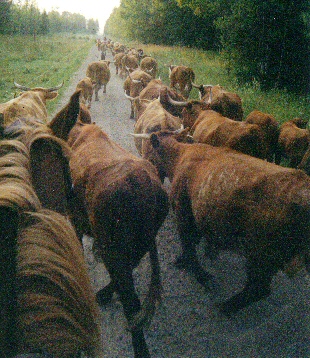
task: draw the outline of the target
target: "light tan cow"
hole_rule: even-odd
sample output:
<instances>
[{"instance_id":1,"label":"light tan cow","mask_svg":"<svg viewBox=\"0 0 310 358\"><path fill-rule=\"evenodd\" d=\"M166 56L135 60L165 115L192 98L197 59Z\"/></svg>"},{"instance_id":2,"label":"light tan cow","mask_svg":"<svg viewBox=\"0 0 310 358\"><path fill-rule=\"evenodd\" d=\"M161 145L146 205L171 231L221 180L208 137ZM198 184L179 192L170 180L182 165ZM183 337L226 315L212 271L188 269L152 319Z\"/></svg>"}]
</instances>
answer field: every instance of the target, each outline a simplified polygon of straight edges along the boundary
<instances>
[{"instance_id":1,"label":"light tan cow","mask_svg":"<svg viewBox=\"0 0 310 358\"><path fill-rule=\"evenodd\" d=\"M111 74L109 66L110 65L110 61L94 61L89 64L86 71L86 76L90 78L95 84L94 88L95 94L95 101L99 101L98 93L101 88L103 87L103 93L106 93L106 87L108 83L110 80Z\"/></svg>"},{"instance_id":2,"label":"light tan cow","mask_svg":"<svg viewBox=\"0 0 310 358\"><path fill-rule=\"evenodd\" d=\"M55 99L58 95L58 91L63 85L63 83L55 87L49 88L36 87L34 88L27 87L14 82L15 86L23 91L21 95L7 102L0 104L0 112L3 116L3 126L6 127L14 122L19 119L36 119L40 121L47 122L48 116L46 105L47 101Z\"/></svg>"},{"instance_id":3,"label":"light tan cow","mask_svg":"<svg viewBox=\"0 0 310 358\"><path fill-rule=\"evenodd\" d=\"M91 78L87 77L85 77L79 81L76 87L76 90L81 90L81 103L83 103L87 105L89 109L91 106L91 105L94 89L96 82L91 80Z\"/></svg>"}]
</instances>

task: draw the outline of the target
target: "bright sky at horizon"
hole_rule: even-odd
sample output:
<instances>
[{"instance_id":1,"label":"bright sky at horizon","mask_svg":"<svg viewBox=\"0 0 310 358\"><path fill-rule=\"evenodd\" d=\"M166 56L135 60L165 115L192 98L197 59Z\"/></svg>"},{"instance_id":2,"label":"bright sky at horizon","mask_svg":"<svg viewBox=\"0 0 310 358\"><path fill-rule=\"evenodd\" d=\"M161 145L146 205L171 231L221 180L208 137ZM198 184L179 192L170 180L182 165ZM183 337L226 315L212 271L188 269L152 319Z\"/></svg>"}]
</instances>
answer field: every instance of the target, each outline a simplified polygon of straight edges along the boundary
<instances>
[{"instance_id":1,"label":"bright sky at horizon","mask_svg":"<svg viewBox=\"0 0 310 358\"><path fill-rule=\"evenodd\" d=\"M108 19L114 8L120 6L120 0L107 0L109 1L101 0L102 1L94 0L79 1L67 0L36 0L37 6L41 11L45 10L48 12L52 10L56 10L60 13L67 11L71 13L78 13L82 15L87 19L98 19L99 24L100 28L100 32L102 33L106 20Z\"/></svg>"}]
</instances>

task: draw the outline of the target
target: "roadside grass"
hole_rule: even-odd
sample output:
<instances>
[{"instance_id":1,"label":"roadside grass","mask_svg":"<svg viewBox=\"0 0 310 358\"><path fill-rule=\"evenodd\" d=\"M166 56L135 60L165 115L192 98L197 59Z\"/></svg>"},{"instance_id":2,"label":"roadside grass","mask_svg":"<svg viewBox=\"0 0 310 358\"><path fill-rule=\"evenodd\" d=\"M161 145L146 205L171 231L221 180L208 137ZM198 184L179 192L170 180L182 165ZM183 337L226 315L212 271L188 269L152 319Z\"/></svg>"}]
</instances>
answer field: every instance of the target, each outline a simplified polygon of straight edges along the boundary
<instances>
[{"instance_id":1,"label":"roadside grass","mask_svg":"<svg viewBox=\"0 0 310 358\"><path fill-rule=\"evenodd\" d=\"M62 93L70 83L70 78L79 68L87 56L91 47L95 45L95 39L89 36L77 35L70 34L68 35L59 35L37 36L36 40L31 36L18 36L20 35L8 36L0 35L0 61L1 65L0 92L0 104L13 98L19 93L18 89L14 87L14 81L22 85L29 87L52 87L56 86L64 81L64 85L59 91L59 97L52 101L48 101L47 105L48 113L52 113L57 106L58 101Z\"/></svg>"},{"instance_id":2,"label":"roadside grass","mask_svg":"<svg viewBox=\"0 0 310 358\"><path fill-rule=\"evenodd\" d=\"M253 82L252 84L244 86L239 86L235 78L228 74L223 61L219 53L211 51L205 51L183 47L169 47L153 45L142 45L137 43L130 46L140 47L143 48L145 53L152 56L157 59L159 66L159 71L158 76L162 79L164 83L169 84L169 72L168 68L169 64L184 65L191 67L195 73L195 83L199 85L202 84L219 84L228 90L238 93L243 100L244 118L252 111L256 109L271 114L278 120L280 124L288 120L298 117L310 121L310 96L300 96L281 90L262 91L257 83ZM191 92L191 98L198 99L198 90L194 88Z\"/></svg>"},{"instance_id":3,"label":"roadside grass","mask_svg":"<svg viewBox=\"0 0 310 358\"><path fill-rule=\"evenodd\" d=\"M87 56L91 47L95 45L95 37L79 35L68 34L64 35L38 36L34 42L33 37L0 35L0 59L2 75L0 79L0 103L10 100L19 93L13 85L14 80L23 85L30 87L52 87L64 82L64 86L60 89L58 97L53 101L48 102L48 113L52 113L56 108L63 92L69 84L72 76L79 68ZM310 121L310 96L299 96L282 91L274 90L266 92L262 91L256 82L246 86L239 86L235 78L228 74L223 60L219 53L211 51L206 51L176 46L172 47L166 46L148 45L131 42L123 42L129 47L143 48L145 53L157 59L159 66L158 76L169 86L169 72L168 65L173 64L181 64L192 67L196 75L195 84L221 84L225 89L238 93L242 99L245 118L252 110L257 109L272 114L281 123L297 116ZM191 93L191 98L198 98L198 90L194 88Z\"/></svg>"}]
</instances>

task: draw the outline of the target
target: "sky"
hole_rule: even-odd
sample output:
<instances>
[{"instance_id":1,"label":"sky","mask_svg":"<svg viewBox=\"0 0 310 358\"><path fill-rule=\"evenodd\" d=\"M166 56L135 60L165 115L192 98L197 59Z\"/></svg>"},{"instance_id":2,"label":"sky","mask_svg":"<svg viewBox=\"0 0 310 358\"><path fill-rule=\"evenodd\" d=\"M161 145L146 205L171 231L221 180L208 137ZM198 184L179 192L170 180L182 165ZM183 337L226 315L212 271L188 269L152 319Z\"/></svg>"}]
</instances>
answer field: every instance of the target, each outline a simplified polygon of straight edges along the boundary
<instances>
[{"instance_id":1,"label":"sky","mask_svg":"<svg viewBox=\"0 0 310 358\"><path fill-rule=\"evenodd\" d=\"M100 32L102 32L106 21L108 19L114 8L120 6L120 0L62 0L36 0L37 6L42 12L44 9L48 12L54 9L60 13L67 11L71 13L78 13L82 15L87 19L91 18L95 20L98 19L100 28Z\"/></svg>"}]
</instances>

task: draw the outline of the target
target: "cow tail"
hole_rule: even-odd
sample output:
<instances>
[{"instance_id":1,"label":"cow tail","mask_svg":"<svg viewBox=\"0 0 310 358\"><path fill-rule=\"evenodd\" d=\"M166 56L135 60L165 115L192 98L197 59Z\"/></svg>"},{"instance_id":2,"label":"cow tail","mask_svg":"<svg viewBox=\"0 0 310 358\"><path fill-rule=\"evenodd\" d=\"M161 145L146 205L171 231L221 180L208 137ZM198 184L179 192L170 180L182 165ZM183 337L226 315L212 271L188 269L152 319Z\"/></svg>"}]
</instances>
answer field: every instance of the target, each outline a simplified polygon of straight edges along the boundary
<instances>
[{"instance_id":1,"label":"cow tail","mask_svg":"<svg viewBox=\"0 0 310 358\"><path fill-rule=\"evenodd\" d=\"M151 268L151 275L149 287L147 295L144 300L142 304L141 308L139 312L130 323L129 330L135 330L144 328L148 328L151 322L157 308L162 300L162 294L163 290L161 281L160 268L157 249L155 239L151 241L149 253Z\"/></svg>"}]
</instances>

